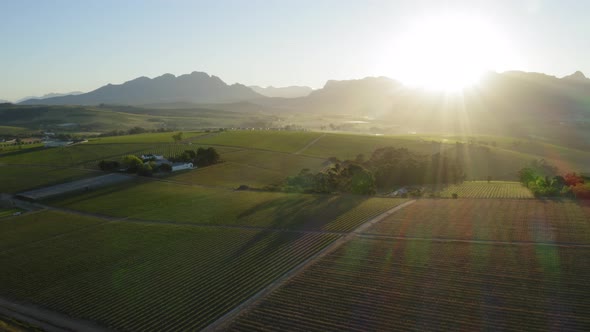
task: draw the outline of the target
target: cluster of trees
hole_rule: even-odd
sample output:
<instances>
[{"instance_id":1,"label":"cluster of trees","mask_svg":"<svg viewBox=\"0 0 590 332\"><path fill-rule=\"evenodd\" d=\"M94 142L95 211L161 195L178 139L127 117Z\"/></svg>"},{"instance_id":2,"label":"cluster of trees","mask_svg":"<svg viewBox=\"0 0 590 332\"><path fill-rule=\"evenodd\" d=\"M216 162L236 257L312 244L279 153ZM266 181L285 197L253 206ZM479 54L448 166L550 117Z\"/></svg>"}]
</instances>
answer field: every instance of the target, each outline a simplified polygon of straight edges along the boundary
<instances>
[{"instance_id":1,"label":"cluster of trees","mask_svg":"<svg viewBox=\"0 0 590 332\"><path fill-rule=\"evenodd\" d=\"M337 163L324 171L313 174L309 169L303 169L298 175L287 178L287 184L286 191L298 191L320 193L343 192L370 195L374 194L376 188L375 179L372 173L361 165L354 163L343 164Z\"/></svg>"},{"instance_id":2,"label":"cluster of trees","mask_svg":"<svg viewBox=\"0 0 590 332\"><path fill-rule=\"evenodd\" d=\"M519 178L521 183L529 188L536 197L574 197L580 199L590 199L590 183L585 182L587 179L580 175L574 172L568 173L562 176L560 175L544 175L532 167L525 167L519 171Z\"/></svg>"},{"instance_id":3,"label":"cluster of trees","mask_svg":"<svg viewBox=\"0 0 590 332\"><path fill-rule=\"evenodd\" d=\"M441 154L436 154L429 156L415 154L404 148L385 147L375 150L367 161L363 155L358 155L355 160L340 161L335 158L329 158L333 165L322 171L314 174L307 169L302 170L298 175L287 178L286 185L286 191L297 191L323 193L336 192L347 192L359 194L374 194L377 189L390 189L395 186L410 185L459 183L466 179L460 163Z\"/></svg>"},{"instance_id":4,"label":"cluster of trees","mask_svg":"<svg viewBox=\"0 0 590 332\"><path fill-rule=\"evenodd\" d=\"M202 167L212 165L220 162L220 155L213 147L205 148L200 147L196 151L192 150L186 150L178 156L169 158L169 160L176 162L191 162L198 167Z\"/></svg>"},{"instance_id":5,"label":"cluster of trees","mask_svg":"<svg viewBox=\"0 0 590 332\"><path fill-rule=\"evenodd\" d=\"M168 128L148 129L142 127L136 126L127 130L114 130L102 133L98 137L118 136L131 135L135 134L148 133L153 132L151 133L162 132L170 132L173 130Z\"/></svg>"}]
</instances>

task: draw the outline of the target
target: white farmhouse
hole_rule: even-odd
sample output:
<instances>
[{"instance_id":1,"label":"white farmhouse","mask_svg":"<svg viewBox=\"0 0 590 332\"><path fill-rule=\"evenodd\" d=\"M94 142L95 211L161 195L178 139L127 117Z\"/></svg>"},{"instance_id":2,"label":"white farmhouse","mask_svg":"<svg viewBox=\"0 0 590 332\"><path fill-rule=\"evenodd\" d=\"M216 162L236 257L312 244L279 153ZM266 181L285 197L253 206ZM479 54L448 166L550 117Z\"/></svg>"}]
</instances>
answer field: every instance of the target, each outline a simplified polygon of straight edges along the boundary
<instances>
[{"instance_id":1,"label":"white farmhouse","mask_svg":"<svg viewBox=\"0 0 590 332\"><path fill-rule=\"evenodd\" d=\"M187 163L173 163L172 166L172 172L189 169L193 169L194 167L193 163L189 163L191 162Z\"/></svg>"}]
</instances>

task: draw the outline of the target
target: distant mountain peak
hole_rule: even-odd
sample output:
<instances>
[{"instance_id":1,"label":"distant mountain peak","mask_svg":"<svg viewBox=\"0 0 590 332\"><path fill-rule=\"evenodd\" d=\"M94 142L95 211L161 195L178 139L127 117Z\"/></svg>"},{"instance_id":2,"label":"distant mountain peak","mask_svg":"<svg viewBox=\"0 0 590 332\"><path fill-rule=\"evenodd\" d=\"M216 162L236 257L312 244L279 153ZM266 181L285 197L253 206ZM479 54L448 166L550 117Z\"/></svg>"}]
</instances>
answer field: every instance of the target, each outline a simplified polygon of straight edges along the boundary
<instances>
[{"instance_id":1,"label":"distant mountain peak","mask_svg":"<svg viewBox=\"0 0 590 332\"><path fill-rule=\"evenodd\" d=\"M570 75L564 77L561 79L571 80L584 81L589 79L580 71L576 71L576 72Z\"/></svg>"},{"instance_id":2,"label":"distant mountain peak","mask_svg":"<svg viewBox=\"0 0 590 332\"><path fill-rule=\"evenodd\" d=\"M68 96L49 98L41 100L37 99L23 101L22 104L73 105L95 105L103 103L129 105L140 105L144 104L181 102L190 103L220 103L244 101L263 98L263 96L240 84L228 85L217 76L211 76L207 73L195 71L191 73L178 76L168 73L152 79L144 76L139 77L121 84L109 84L90 92L74 96Z\"/></svg>"}]
</instances>

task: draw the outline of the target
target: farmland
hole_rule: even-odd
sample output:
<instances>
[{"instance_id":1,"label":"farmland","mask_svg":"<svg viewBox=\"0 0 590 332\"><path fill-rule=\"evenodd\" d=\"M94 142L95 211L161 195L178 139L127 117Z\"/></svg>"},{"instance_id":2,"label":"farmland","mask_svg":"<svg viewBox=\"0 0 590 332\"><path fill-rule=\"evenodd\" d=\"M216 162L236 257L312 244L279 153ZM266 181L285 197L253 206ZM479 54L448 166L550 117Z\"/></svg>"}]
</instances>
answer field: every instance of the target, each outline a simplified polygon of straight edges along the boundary
<instances>
[{"instance_id":1,"label":"farmland","mask_svg":"<svg viewBox=\"0 0 590 332\"><path fill-rule=\"evenodd\" d=\"M390 216L386 219L367 230L367 233L384 236L430 239L452 239L493 241L590 244L590 205L568 201L554 201L495 199L466 199L464 200L421 200L410 206Z\"/></svg>"},{"instance_id":2,"label":"farmland","mask_svg":"<svg viewBox=\"0 0 590 332\"><path fill-rule=\"evenodd\" d=\"M327 157L354 159L358 153L369 157L374 148L386 146L404 147L423 154L440 152L454 159L455 145L421 140L414 137L369 136L325 133L276 131L228 131L216 133L185 132L184 142L172 144L170 132L100 138L85 144L53 149L30 148L0 155L0 192L14 192L102 173L92 171L101 159L116 160L127 154L155 153L167 156L212 145L221 155L222 163L167 175L133 178L129 182L40 202L46 209L0 219L0 264L12 273L0 274L0 299L25 303L114 330L201 330L237 308L236 314L223 321L222 328L237 330L448 330L513 330L589 329L586 272L590 266L586 258L590 251L590 205L568 200L534 200L528 190L515 182L471 181L438 189L440 197L447 198L456 192L460 199L420 199L359 231L358 226L409 200L345 194L305 194L256 190L280 182L306 168L315 173L328 166ZM467 174L483 180L489 174L510 178L532 155L501 148L466 147ZM292 269L332 244L329 252L296 269ZM252 190L233 190L241 185L251 186ZM272 285L261 297L254 295Z\"/></svg>"},{"instance_id":3,"label":"farmland","mask_svg":"<svg viewBox=\"0 0 590 332\"><path fill-rule=\"evenodd\" d=\"M0 277L0 294L6 298L24 299L70 316L95 322L106 327L123 330L167 329L180 330L197 330L207 325L267 284L335 239L338 235L289 233L222 229L207 229L185 226L113 222L86 229L79 229L48 241L38 241L9 250L0 252L0 266L10 266L15 273L3 273Z\"/></svg>"},{"instance_id":4,"label":"farmland","mask_svg":"<svg viewBox=\"0 0 590 332\"><path fill-rule=\"evenodd\" d=\"M268 131L227 131L215 136L204 138L198 142L202 144L222 145L276 151L293 153L304 147L315 139L322 135L321 133L313 132Z\"/></svg>"},{"instance_id":5,"label":"farmland","mask_svg":"<svg viewBox=\"0 0 590 332\"><path fill-rule=\"evenodd\" d=\"M586 330L590 328L588 291L586 271L590 268L590 248L577 248L550 246L459 243L443 243L415 240L374 239L361 237L320 260L238 317L225 329L240 331L270 330L281 331L404 330L444 330L448 331L469 330Z\"/></svg>"},{"instance_id":6,"label":"farmland","mask_svg":"<svg viewBox=\"0 0 590 332\"><path fill-rule=\"evenodd\" d=\"M89 141L90 144L114 144L137 143L172 143L173 141L172 136L178 133L176 132L163 132L159 133L150 133L130 135L107 137L94 138ZM182 139L189 139L200 136L206 134L202 132L183 132Z\"/></svg>"},{"instance_id":7,"label":"farmland","mask_svg":"<svg viewBox=\"0 0 590 332\"><path fill-rule=\"evenodd\" d=\"M35 166L27 166L5 165L0 167L0 192L11 193L16 193L24 190L78 179L94 175L96 175L94 172L78 169Z\"/></svg>"},{"instance_id":8,"label":"farmland","mask_svg":"<svg viewBox=\"0 0 590 332\"><path fill-rule=\"evenodd\" d=\"M488 181L469 181L458 185L450 185L439 192L440 197L449 198L456 193L459 198L508 198L517 199L534 198L533 194L525 187L520 183L516 182L498 181L486 182Z\"/></svg>"},{"instance_id":9,"label":"farmland","mask_svg":"<svg viewBox=\"0 0 590 332\"><path fill-rule=\"evenodd\" d=\"M110 216L177 223L188 223L206 225L226 225L289 229L311 229L315 230L326 229L344 231L356 227L371 217L379 214L403 202L403 199L374 198L350 195L330 196L241 191L237 192L215 188L181 185L164 182L145 182L132 186L124 185L120 187L102 189L56 202L56 204L65 208ZM353 217L346 218L347 214Z\"/></svg>"}]
</instances>

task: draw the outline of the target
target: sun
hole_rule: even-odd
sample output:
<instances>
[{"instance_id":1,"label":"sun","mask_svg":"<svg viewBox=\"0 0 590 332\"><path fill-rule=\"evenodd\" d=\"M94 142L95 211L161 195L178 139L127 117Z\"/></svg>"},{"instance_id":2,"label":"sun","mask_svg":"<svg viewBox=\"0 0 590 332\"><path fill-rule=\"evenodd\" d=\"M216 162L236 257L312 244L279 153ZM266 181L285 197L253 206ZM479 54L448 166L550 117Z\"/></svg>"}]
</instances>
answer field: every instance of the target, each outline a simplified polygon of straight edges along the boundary
<instances>
[{"instance_id":1,"label":"sun","mask_svg":"<svg viewBox=\"0 0 590 332\"><path fill-rule=\"evenodd\" d=\"M407 85L437 90L454 91L463 89L477 82L483 73L490 70L503 70L509 60L511 51L506 39L500 33L499 28L479 17L462 14L441 14L434 16L421 17L410 24L398 37L395 42L393 57L396 67L391 74Z\"/></svg>"}]
</instances>

